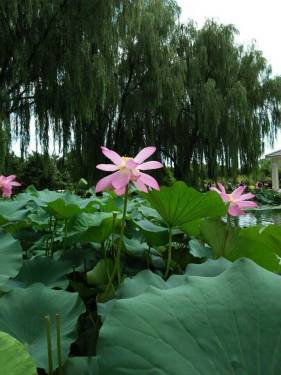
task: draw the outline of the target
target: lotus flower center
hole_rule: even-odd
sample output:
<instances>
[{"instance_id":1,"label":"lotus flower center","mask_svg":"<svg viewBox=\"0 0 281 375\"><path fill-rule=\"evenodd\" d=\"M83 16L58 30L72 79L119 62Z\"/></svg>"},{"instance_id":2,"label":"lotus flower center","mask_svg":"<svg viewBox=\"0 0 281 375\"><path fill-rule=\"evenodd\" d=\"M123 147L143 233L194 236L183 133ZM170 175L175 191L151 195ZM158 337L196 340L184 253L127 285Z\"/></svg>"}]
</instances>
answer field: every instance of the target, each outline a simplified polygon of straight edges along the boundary
<instances>
[{"instance_id":1,"label":"lotus flower center","mask_svg":"<svg viewBox=\"0 0 281 375\"><path fill-rule=\"evenodd\" d=\"M121 158L126 162L130 159L132 159L132 157L128 157L124 156Z\"/></svg>"},{"instance_id":2,"label":"lotus flower center","mask_svg":"<svg viewBox=\"0 0 281 375\"><path fill-rule=\"evenodd\" d=\"M132 159L134 158L123 156L122 157L122 161L120 165L119 170L120 172L124 172L127 173L129 171L131 170L127 168L126 165L128 160Z\"/></svg>"},{"instance_id":3,"label":"lotus flower center","mask_svg":"<svg viewBox=\"0 0 281 375\"><path fill-rule=\"evenodd\" d=\"M235 200L232 196L232 194L228 194L229 198L229 200L231 203L235 203Z\"/></svg>"}]
</instances>

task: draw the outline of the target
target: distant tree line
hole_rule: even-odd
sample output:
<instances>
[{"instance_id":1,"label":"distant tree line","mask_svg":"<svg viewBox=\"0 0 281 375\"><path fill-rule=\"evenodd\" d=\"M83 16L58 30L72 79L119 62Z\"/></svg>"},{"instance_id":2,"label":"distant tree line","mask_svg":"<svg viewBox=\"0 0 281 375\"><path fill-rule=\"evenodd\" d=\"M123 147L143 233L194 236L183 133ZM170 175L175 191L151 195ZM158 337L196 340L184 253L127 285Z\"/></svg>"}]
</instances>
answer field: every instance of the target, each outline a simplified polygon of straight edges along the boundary
<instances>
[{"instance_id":1,"label":"distant tree line","mask_svg":"<svg viewBox=\"0 0 281 375\"><path fill-rule=\"evenodd\" d=\"M191 22L186 25L181 24L179 20L180 10L175 0L1 0L0 5L0 173L6 173L11 165L11 137L20 137L23 159L30 140L30 119L35 117L37 138L47 155L49 147L49 133L51 128L63 154L62 165L66 156L72 154L72 168L77 171L77 178L82 176L93 182L99 177L94 166L101 161L100 145L106 145L122 154L133 155L144 145L155 145L158 150L158 157L174 170L175 177L196 184L206 177L214 179L218 176L235 176L239 169L244 173L252 172L257 166L258 160L264 149L264 137L268 135L272 141L281 122L281 77L273 77L269 65L261 52L253 45L245 47L235 43L236 29L231 25L221 25L209 20L200 30Z\"/></svg>"}]
</instances>

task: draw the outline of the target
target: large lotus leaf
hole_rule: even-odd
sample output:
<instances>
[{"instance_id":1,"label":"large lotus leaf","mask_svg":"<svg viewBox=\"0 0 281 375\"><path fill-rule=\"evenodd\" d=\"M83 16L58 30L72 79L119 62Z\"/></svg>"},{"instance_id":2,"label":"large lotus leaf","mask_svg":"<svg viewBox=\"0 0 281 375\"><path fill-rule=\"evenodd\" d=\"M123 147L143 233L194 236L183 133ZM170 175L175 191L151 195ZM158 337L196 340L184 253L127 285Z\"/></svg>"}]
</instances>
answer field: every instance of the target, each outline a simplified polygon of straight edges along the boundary
<instances>
[{"instance_id":1,"label":"large lotus leaf","mask_svg":"<svg viewBox=\"0 0 281 375\"><path fill-rule=\"evenodd\" d=\"M0 287L5 285L9 278L14 277L17 275L22 265L22 249L20 243L9 234L4 233L0 233Z\"/></svg>"},{"instance_id":2,"label":"large lotus leaf","mask_svg":"<svg viewBox=\"0 0 281 375\"><path fill-rule=\"evenodd\" d=\"M279 261L281 243L281 239L278 234L278 228L274 229L274 225L267 228L263 228L259 226L239 229L231 227L221 221L210 219L202 222L201 227L201 232L205 241L210 245L216 257L222 256L232 261L242 257L246 257L251 259L261 266L271 271L281 272L281 268Z\"/></svg>"},{"instance_id":3,"label":"large lotus leaf","mask_svg":"<svg viewBox=\"0 0 281 375\"><path fill-rule=\"evenodd\" d=\"M121 216L114 217L111 213L96 213L92 214L88 213L82 213L69 223L68 229L69 228L67 239L67 243L78 242L93 242L102 243L110 236L112 232L115 228L120 222Z\"/></svg>"},{"instance_id":4,"label":"large lotus leaf","mask_svg":"<svg viewBox=\"0 0 281 375\"><path fill-rule=\"evenodd\" d=\"M154 375L185 375L230 374L249 375L266 374L279 375L281 363L281 342L280 338L281 316L281 277L263 269L250 260L243 259L236 262L228 269L217 277L190 277L188 282L181 286L165 290L152 288L137 297L116 301L111 311L105 320L100 332L97 352L99 357L100 372L104 375L133 375L137 374Z\"/></svg>"},{"instance_id":5,"label":"large lotus leaf","mask_svg":"<svg viewBox=\"0 0 281 375\"><path fill-rule=\"evenodd\" d=\"M62 196L53 201L49 201L47 204L46 210L55 216L61 219L69 219L75 216L84 211L88 211L92 205L91 199L83 199L76 195L75 195L68 192L61 195Z\"/></svg>"},{"instance_id":6,"label":"large lotus leaf","mask_svg":"<svg viewBox=\"0 0 281 375\"><path fill-rule=\"evenodd\" d=\"M281 244L280 238L278 242L278 240L272 236L272 230L266 228L262 228L258 226L254 227L244 228L240 230L239 235L236 239L234 248L230 254L229 253L228 259L235 260L242 257L246 257L251 259L261 266L269 270L279 272L281 271L281 267L279 258L280 254ZM278 229L280 230L280 226Z\"/></svg>"},{"instance_id":7,"label":"large lotus leaf","mask_svg":"<svg viewBox=\"0 0 281 375\"><path fill-rule=\"evenodd\" d=\"M147 220L140 220L135 222L135 223L148 243L153 246L161 246L167 244L169 236L167 228L159 225L157 225Z\"/></svg>"},{"instance_id":8,"label":"large lotus leaf","mask_svg":"<svg viewBox=\"0 0 281 375\"><path fill-rule=\"evenodd\" d=\"M212 256L212 252L210 248L203 243L196 239L193 239L189 241L189 246L190 252L194 257L201 258L209 258Z\"/></svg>"},{"instance_id":9,"label":"large lotus leaf","mask_svg":"<svg viewBox=\"0 0 281 375\"><path fill-rule=\"evenodd\" d=\"M224 258L220 258L216 259L207 259L204 263L198 264L189 264L186 269L186 274L189 276L197 276L212 277L217 276L223 272L230 267L232 263L226 259Z\"/></svg>"},{"instance_id":10,"label":"large lotus leaf","mask_svg":"<svg viewBox=\"0 0 281 375\"><path fill-rule=\"evenodd\" d=\"M26 346L38 368L48 369L48 363L46 331L44 316L49 315L52 323L51 327L52 343L52 354L55 368L57 365L56 340L56 314L60 314L61 324L61 336L62 358L64 362L67 357L71 343L77 338L76 329L77 321L79 317L85 310L84 306L77 293L71 293L60 290L55 290L48 288L41 284L35 284L26 289L18 288L1 297L0 302L0 330L6 332L14 337Z\"/></svg>"},{"instance_id":11,"label":"large lotus leaf","mask_svg":"<svg viewBox=\"0 0 281 375\"><path fill-rule=\"evenodd\" d=\"M126 251L130 254L134 256L142 256L149 251L149 247L147 243L146 242L142 242L135 238L130 239L126 237L124 239L124 244Z\"/></svg>"},{"instance_id":12,"label":"large lotus leaf","mask_svg":"<svg viewBox=\"0 0 281 375\"><path fill-rule=\"evenodd\" d=\"M0 332L0 370L1 374L6 375L37 375L36 367L25 346L18 341L13 337L4 332Z\"/></svg>"},{"instance_id":13,"label":"large lotus leaf","mask_svg":"<svg viewBox=\"0 0 281 375\"><path fill-rule=\"evenodd\" d=\"M153 190L143 196L149 201L154 209L156 209L169 226L180 226L188 222L190 222L202 217L210 217L221 216L225 214L227 208L217 193L213 192L201 193L192 188L188 188L186 184L182 182L176 182L172 187L161 187L160 191Z\"/></svg>"},{"instance_id":14,"label":"large lotus leaf","mask_svg":"<svg viewBox=\"0 0 281 375\"><path fill-rule=\"evenodd\" d=\"M46 204L46 203L54 201L61 198L62 195L63 194L56 191L51 191L47 189L45 189L41 191L35 191L34 193L35 199L37 204L41 206L45 206Z\"/></svg>"},{"instance_id":15,"label":"large lotus leaf","mask_svg":"<svg viewBox=\"0 0 281 375\"><path fill-rule=\"evenodd\" d=\"M13 287L23 287L25 288L33 284L38 283L42 283L46 286L53 288L55 287L64 289L68 287L69 281L66 276L66 275L72 271L72 266L70 262L62 261L58 261L53 259L49 257L41 257L39 256L29 260L25 260L21 269L19 273L14 280L11 280L7 285Z\"/></svg>"},{"instance_id":16,"label":"large lotus leaf","mask_svg":"<svg viewBox=\"0 0 281 375\"><path fill-rule=\"evenodd\" d=\"M98 367L97 358L95 357L70 357L72 358L68 358L64 366L63 370L64 370L63 374L66 375L99 375L99 371Z\"/></svg>"},{"instance_id":17,"label":"large lotus leaf","mask_svg":"<svg viewBox=\"0 0 281 375\"><path fill-rule=\"evenodd\" d=\"M6 200L0 200L0 225L4 224L8 222L12 222L23 220L27 215L29 211L28 210L24 208L26 203L26 202L22 201Z\"/></svg>"},{"instance_id":18,"label":"large lotus leaf","mask_svg":"<svg viewBox=\"0 0 281 375\"><path fill-rule=\"evenodd\" d=\"M105 258L100 260L99 261L92 270L91 270L87 272L87 280L88 284L101 287L101 286L106 285L112 273L113 267L113 263L112 259L109 258Z\"/></svg>"},{"instance_id":19,"label":"large lotus leaf","mask_svg":"<svg viewBox=\"0 0 281 375\"><path fill-rule=\"evenodd\" d=\"M129 277L126 278L117 290L115 300L111 300L107 302L98 304L98 313L103 320L105 317L111 310L114 305L116 299L123 299L132 298L144 293L150 288L153 287L159 289L166 289L173 288L177 286L182 285L187 281L187 275L172 275L166 282L158 274L154 273L149 270L143 270L131 278Z\"/></svg>"},{"instance_id":20,"label":"large lotus leaf","mask_svg":"<svg viewBox=\"0 0 281 375\"><path fill-rule=\"evenodd\" d=\"M215 257L225 256L226 258L231 252L235 244L235 238L238 236L236 235L240 230L240 228L236 228L230 227L225 223L220 220L212 219L207 219L201 222L200 229L204 239L212 249Z\"/></svg>"}]
</instances>

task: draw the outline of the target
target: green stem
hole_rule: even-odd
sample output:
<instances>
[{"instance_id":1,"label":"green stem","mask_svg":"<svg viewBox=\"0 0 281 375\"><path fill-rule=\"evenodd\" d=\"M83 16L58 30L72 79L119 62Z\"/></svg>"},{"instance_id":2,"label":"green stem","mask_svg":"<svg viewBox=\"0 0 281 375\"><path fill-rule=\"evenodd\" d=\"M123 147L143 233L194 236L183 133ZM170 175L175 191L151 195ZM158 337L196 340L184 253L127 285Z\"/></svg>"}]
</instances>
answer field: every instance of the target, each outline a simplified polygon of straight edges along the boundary
<instances>
[{"instance_id":1,"label":"green stem","mask_svg":"<svg viewBox=\"0 0 281 375\"><path fill-rule=\"evenodd\" d=\"M45 316L44 319L45 319L46 329L47 342L48 358L48 375L53 375L53 368L52 351L51 332L51 323L50 318L49 316Z\"/></svg>"},{"instance_id":2,"label":"green stem","mask_svg":"<svg viewBox=\"0 0 281 375\"><path fill-rule=\"evenodd\" d=\"M116 254L114 252L114 232L115 224L117 216L117 212L113 212L112 221L112 230L111 234L112 250L112 254Z\"/></svg>"},{"instance_id":3,"label":"green stem","mask_svg":"<svg viewBox=\"0 0 281 375\"><path fill-rule=\"evenodd\" d=\"M66 246L67 230L67 219L65 219L64 222L64 234L63 245L63 249L64 251Z\"/></svg>"},{"instance_id":4,"label":"green stem","mask_svg":"<svg viewBox=\"0 0 281 375\"><path fill-rule=\"evenodd\" d=\"M56 326L57 344L57 354L59 371L59 375L63 375L62 361L61 346L61 326L60 315L58 314L56 314Z\"/></svg>"},{"instance_id":5,"label":"green stem","mask_svg":"<svg viewBox=\"0 0 281 375\"><path fill-rule=\"evenodd\" d=\"M169 227L169 236L168 251L168 255L167 260L166 269L164 277L167 278L169 274L171 260L172 258L172 229L173 228Z\"/></svg>"},{"instance_id":6,"label":"green stem","mask_svg":"<svg viewBox=\"0 0 281 375\"><path fill-rule=\"evenodd\" d=\"M50 254L52 258L54 251L54 241L56 230L57 220L55 217L53 228L51 232L51 239Z\"/></svg>"},{"instance_id":7,"label":"green stem","mask_svg":"<svg viewBox=\"0 0 281 375\"><path fill-rule=\"evenodd\" d=\"M227 214L227 226L226 228L224 241L221 253L222 258L223 257L225 257L225 251L227 247L228 236L229 236L231 229L231 219L229 214Z\"/></svg>"},{"instance_id":8,"label":"green stem","mask_svg":"<svg viewBox=\"0 0 281 375\"><path fill-rule=\"evenodd\" d=\"M124 237L124 233L126 221L126 217L128 200L128 185L127 185L124 198L123 214L121 223L120 236L117 249L116 260L116 266L117 272L118 284L122 283L121 282L121 268L120 264L121 252L122 245Z\"/></svg>"},{"instance_id":9,"label":"green stem","mask_svg":"<svg viewBox=\"0 0 281 375\"><path fill-rule=\"evenodd\" d=\"M121 251L124 235L125 226L127 209L128 197L128 186L127 186L124 198L123 214L121 223L120 236L118 243L117 248L114 265L112 274L110 275L108 283L104 293L106 297L110 287L111 285L113 288L113 281L117 271L118 284L122 283L121 282L121 274L120 265Z\"/></svg>"}]
</instances>

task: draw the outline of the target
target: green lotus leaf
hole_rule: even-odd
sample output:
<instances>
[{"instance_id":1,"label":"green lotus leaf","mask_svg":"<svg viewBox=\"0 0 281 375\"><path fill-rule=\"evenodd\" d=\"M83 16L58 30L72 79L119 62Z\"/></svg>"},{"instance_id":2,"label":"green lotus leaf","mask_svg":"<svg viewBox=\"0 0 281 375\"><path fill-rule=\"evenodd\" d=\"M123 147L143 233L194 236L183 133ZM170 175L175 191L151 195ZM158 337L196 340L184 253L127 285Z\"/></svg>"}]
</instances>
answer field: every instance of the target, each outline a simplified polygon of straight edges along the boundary
<instances>
[{"instance_id":1,"label":"green lotus leaf","mask_svg":"<svg viewBox=\"0 0 281 375\"><path fill-rule=\"evenodd\" d=\"M87 272L87 280L88 284L96 286L101 286L107 283L111 274L113 270L113 263L112 259L106 258L105 259L101 259L95 266L93 269Z\"/></svg>"},{"instance_id":2,"label":"green lotus leaf","mask_svg":"<svg viewBox=\"0 0 281 375\"><path fill-rule=\"evenodd\" d=\"M69 283L69 281L66 276L66 275L72 271L72 266L70 262L57 261L49 257L41 257L39 256L32 259L24 261L19 273L14 280L11 280L8 284L8 286L14 287L16 286L25 288L33 284L37 283L41 283L48 287L66 289Z\"/></svg>"},{"instance_id":3,"label":"green lotus leaf","mask_svg":"<svg viewBox=\"0 0 281 375\"><path fill-rule=\"evenodd\" d=\"M161 187L160 191L152 190L147 194L142 194L150 203L153 208L156 209L161 216L170 227L180 226L188 222L191 222L202 217L210 217L221 216L226 213L227 208L220 197L215 192L201 193L192 188L187 187L185 183L180 181L175 183L170 187Z\"/></svg>"},{"instance_id":4,"label":"green lotus leaf","mask_svg":"<svg viewBox=\"0 0 281 375\"><path fill-rule=\"evenodd\" d=\"M50 316L51 322L52 347L53 367L57 368L56 335L56 314L60 314L61 326L62 360L65 361L69 352L71 343L77 338L76 328L78 317L86 310L77 293L71 293L60 290L55 290L48 288L41 284L35 284L30 287L25 289L21 288L17 288L2 296L0 300L0 330L9 334L24 344L35 362L38 368L48 369L48 363L45 316Z\"/></svg>"},{"instance_id":5,"label":"green lotus leaf","mask_svg":"<svg viewBox=\"0 0 281 375\"><path fill-rule=\"evenodd\" d=\"M37 372L35 364L29 354L24 345L17 340L13 337L4 332L0 332L0 368L1 374L6 375L37 375Z\"/></svg>"},{"instance_id":6,"label":"green lotus leaf","mask_svg":"<svg viewBox=\"0 0 281 375\"><path fill-rule=\"evenodd\" d=\"M29 211L28 210L24 208L26 204L26 202L25 201L5 200L0 200L0 225L7 223L20 221L25 219Z\"/></svg>"},{"instance_id":7,"label":"green lotus leaf","mask_svg":"<svg viewBox=\"0 0 281 375\"><path fill-rule=\"evenodd\" d=\"M261 266L271 271L280 272L281 270L281 266L279 260L281 253L281 237L278 233L279 226L275 230L273 225L266 228L259 226L244 228L235 228L231 227L219 220L211 219L206 219L201 224L201 233L205 241L212 249L215 257L224 257L232 261L244 257L251 259Z\"/></svg>"},{"instance_id":8,"label":"green lotus leaf","mask_svg":"<svg viewBox=\"0 0 281 375\"><path fill-rule=\"evenodd\" d=\"M101 328L97 350L100 372L104 375L133 375L137 374L154 375L170 375L245 374L250 375L265 374L280 375L281 351L280 329L281 325L281 300L280 296L281 284L280 276L263 269L250 260L242 259L234 263L226 271L215 277L190 277L183 285L165 290L150 288L138 296L132 298L117 300Z\"/></svg>"},{"instance_id":9,"label":"green lotus leaf","mask_svg":"<svg viewBox=\"0 0 281 375\"><path fill-rule=\"evenodd\" d=\"M135 221L135 223L148 243L153 246L159 246L166 245L168 242L169 235L168 234L168 229L165 227L158 225L155 224L147 220L138 220L140 221Z\"/></svg>"},{"instance_id":10,"label":"green lotus leaf","mask_svg":"<svg viewBox=\"0 0 281 375\"><path fill-rule=\"evenodd\" d=\"M20 243L9 234L4 233L0 233L0 287L4 286L10 278L15 277L18 273L22 265L22 249Z\"/></svg>"},{"instance_id":11,"label":"green lotus leaf","mask_svg":"<svg viewBox=\"0 0 281 375\"><path fill-rule=\"evenodd\" d=\"M192 239L194 240L190 240L189 243L190 252L194 257L201 258L208 258L212 256L212 251L210 247L204 244L196 239Z\"/></svg>"},{"instance_id":12,"label":"green lotus leaf","mask_svg":"<svg viewBox=\"0 0 281 375\"><path fill-rule=\"evenodd\" d=\"M67 239L67 243L78 242L92 242L101 243L105 241L112 233L114 229L120 222L121 216L114 217L112 213L96 213L92 214L88 213L82 213L69 223L69 230Z\"/></svg>"},{"instance_id":13,"label":"green lotus leaf","mask_svg":"<svg viewBox=\"0 0 281 375\"><path fill-rule=\"evenodd\" d=\"M130 239L126 237L124 239L124 246L128 253L134 256L143 256L144 254L144 253L148 252L149 248L149 247L146 242L142 242L137 239L134 238Z\"/></svg>"},{"instance_id":14,"label":"green lotus leaf","mask_svg":"<svg viewBox=\"0 0 281 375\"><path fill-rule=\"evenodd\" d=\"M91 199L83 199L76 195L66 192L60 197L53 201L48 202L46 208L45 208L48 212L61 219L69 219L75 216L84 211L88 211L92 204Z\"/></svg>"},{"instance_id":15,"label":"green lotus leaf","mask_svg":"<svg viewBox=\"0 0 281 375\"><path fill-rule=\"evenodd\" d=\"M186 274L189 276L197 276L212 277L217 276L223 272L231 266L232 262L231 262L226 259L221 257L222 258L214 259L207 259L204 263L198 264L189 264L186 269Z\"/></svg>"}]
</instances>

